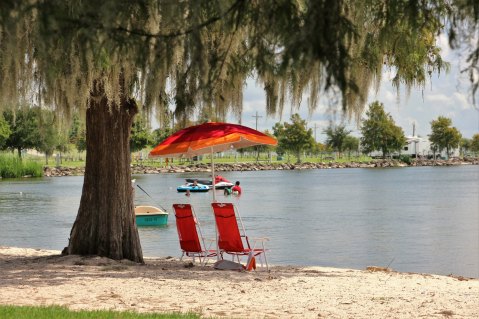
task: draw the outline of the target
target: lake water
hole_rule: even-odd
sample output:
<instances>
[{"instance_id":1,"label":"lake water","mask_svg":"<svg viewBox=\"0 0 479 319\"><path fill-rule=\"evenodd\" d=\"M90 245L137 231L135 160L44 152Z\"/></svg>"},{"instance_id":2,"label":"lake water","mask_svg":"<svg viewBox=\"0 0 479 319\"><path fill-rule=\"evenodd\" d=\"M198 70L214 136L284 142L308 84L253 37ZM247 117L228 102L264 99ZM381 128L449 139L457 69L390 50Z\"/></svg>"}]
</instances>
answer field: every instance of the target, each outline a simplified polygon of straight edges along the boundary
<instances>
[{"instance_id":1,"label":"lake water","mask_svg":"<svg viewBox=\"0 0 479 319\"><path fill-rule=\"evenodd\" d=\"M270 238L268 259L271 264L289 264L327 266L363 269L368 266L387 266L399 271L458 275L479 277L479 166L429 167L374 169L340 169L242 172L223 172L223 176L233 181L240 179L244 195L225 197L221 191L217 191L217 201L233 202L238 208L250 236L266 236ZM83 177L50 178L0 181L0 245L61 250L66 244L79 206ZM206 237L214 237L214 221L210 206L212 193L193 193L189 198L175 190L188 177L206 178L208 173L184 174L136 175L136 182L152 196L152 200L136 187L136 204L163 206L170 212L168 227L144 227L139 229L144 256L179 256L180 252L174 218L170 208L173 203L191 203L195 209Z\"/></svg>"}]
</instances>

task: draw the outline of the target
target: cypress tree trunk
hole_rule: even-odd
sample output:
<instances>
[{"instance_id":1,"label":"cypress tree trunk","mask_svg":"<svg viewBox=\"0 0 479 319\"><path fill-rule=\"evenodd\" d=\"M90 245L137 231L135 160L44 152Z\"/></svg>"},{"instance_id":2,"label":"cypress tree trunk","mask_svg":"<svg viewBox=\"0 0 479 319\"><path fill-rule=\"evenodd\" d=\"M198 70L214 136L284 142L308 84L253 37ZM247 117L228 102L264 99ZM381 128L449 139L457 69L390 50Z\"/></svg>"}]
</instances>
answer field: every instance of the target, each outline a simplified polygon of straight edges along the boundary
<instances>
[{"instance_id":1,"label":"cypress tree trunk","mask_svg":"<svg viewBox=\"0 0 479 319\"><path fill-rule=\"evenodd\" d=\"M130 133L134 117L138 110L135 101L121 97L120 106L113 104L109 106L102 86L94 85L86 115L86 159L84 181L80 205L77 217L71 231L69 242L66 252L70 254L89 255L98 255L118 260L127 259L137 262L143 263L143 256L135 219L133 192L131 181L130 158Z\"/></svg>"}]
</instances>

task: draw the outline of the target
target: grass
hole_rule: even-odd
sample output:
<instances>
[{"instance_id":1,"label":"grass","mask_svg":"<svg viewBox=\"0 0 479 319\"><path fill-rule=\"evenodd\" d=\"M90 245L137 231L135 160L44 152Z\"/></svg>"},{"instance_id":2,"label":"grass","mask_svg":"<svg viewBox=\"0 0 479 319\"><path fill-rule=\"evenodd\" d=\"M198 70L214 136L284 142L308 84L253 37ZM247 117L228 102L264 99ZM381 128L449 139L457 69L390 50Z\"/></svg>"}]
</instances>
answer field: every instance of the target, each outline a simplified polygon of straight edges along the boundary
<instances>
[{"instance_id":1,"label":"grass","mask_svg":"<svg viewBox=\"0 0 479 319\"><path fill-rule=\"evenodd\" d=\"M165 159L153 158L154 159L146 158L149 150L145 149L141 160L138 152L132 154L132 165L141 165L153 167L163 167L173 165L181 165L187 166L191 164L202 164L211 165L211 158L209 154L201 156L199 161L194 161L187 159L170 158L167 165ZM302 162L318 163L323 162L327 163L332 162L338 163L355 162L367 162L372 160L371 157L367 156L353 154L349 157L345 152L340 159L333 153L326 152L321 155L302 157ZM215 158L215 164L253 163L257 162L255 154L251 153L242 154L238 153L236 157L233 153L226 152L221 158L218 154ZM62 159L60 166L74 168L85 166L85 153L72 152L67 154ZM289 163L294 164L298 161L294 155L287 156L286 154L280 161L275 154L271 160L272 164L280 164ZM261 153L259 159L259 163L263 163L270 164L270 157L265 153ZM45 161L43 157L29 156L31 160L45 165ZM47 166L51 167L55 167L57 163L55 159L51 158Z\"/></svg>"},{"instance_id":2,"label":"grass","mask_svg":"<svg viewBox=\"0 0 479 319\"><path fill-rule=\"evenodd\" d=\"M154 314L142 314L134 312L99 311L71 311L64 307L56 306L41 307L21 306L0 306L0 318L5 319L29 319L33 318L38 319L61 319L65 318L74 319L84 319L88 318L103 319L185 319L197 319L201 317L197 314L192 313L182 314L176 313Z\"/></svg>"},{"instance_id":3,"label":"grass","mask_svg":"<svg viewBox=\"0 0 479 319\"><path fill-rule=\"evenodd\" d=\"M27 159L21 159L17 156L9 154L0 154L0 176L3 178L16 178L26 176L39 177L43 176L43 168L41 164L35 161L25 160Z\"/></svg>"},{"instance_id":4,"label":"grass","mask_svg":"<svg viewBox=\"0 0 479 319\"><path fill-rule=\"evenodd\" d=\"M368 162L372 160L372 158L368 156L347 156L347 154L343 154L342 158L336 157L331 153L320 155L300 158L302 162L318 163L322 162L326 163L333 162L337 163L360 162ZM224 164L247 163L255 163L257 161L255 156L242 156L238 155L236 158L233 156L215 157L215 164ZM188 159L180 159L174 158L173 161L169 160L169 165L179 165L202 164L211 165L211 159L209 155L204 155L200 161L193 162ZM165 159L150 159L138 160L133 157L132 164L156 167L162 167L166 166ZM271 163L276 164L280 164L289 163L294 164L298 161L295 156L290 155L288 160L288 156L283 156L282 160L277 160L277 156L273 156ZM262 153L259 159L259 163L264 163L269 164L270 162L269 157Z\"/></svg>"}]
</instances>

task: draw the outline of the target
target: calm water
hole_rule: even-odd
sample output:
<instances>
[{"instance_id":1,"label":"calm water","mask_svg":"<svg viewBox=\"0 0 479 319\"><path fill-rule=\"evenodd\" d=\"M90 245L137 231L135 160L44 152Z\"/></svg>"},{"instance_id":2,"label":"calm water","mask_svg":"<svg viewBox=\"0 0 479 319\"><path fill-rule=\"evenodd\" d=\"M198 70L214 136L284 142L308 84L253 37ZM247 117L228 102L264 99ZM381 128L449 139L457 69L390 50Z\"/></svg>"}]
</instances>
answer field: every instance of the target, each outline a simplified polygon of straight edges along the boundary
<instances>
[{"instance_id":1,"label":"calm water","mask_svg":"<svg viewBox=\"0 0 479 319\"><path fill-rule=\"evenodd\" d=\"M361 269L371 265L389 267L400 271L421 272L479 277L479 166L379 169L352 169L285 171L227 172L222 175L233 181L240 179L244 194L240 197L224 197L221 191L217 191L218 201L233 201L238 207L250 236L269 236L269 261L274 264L291 264L329 266ZM79 206L83 177L64 177L27 180L5 180L0 182L0 245L54 249L60 250L65 246ZM134 179L156 200L150 198L136 188L136 204L161 205L171 211L171 203L191 203L195 208L206 237L214 237L214 222L210 207L212 193L194 193L189 198L175 190L187 177L207 177L207 173L193 174L134 175ZM171 213L168 227L139 228L144 256L180 256L174 217Z\"/></svg>"}]
</instances>

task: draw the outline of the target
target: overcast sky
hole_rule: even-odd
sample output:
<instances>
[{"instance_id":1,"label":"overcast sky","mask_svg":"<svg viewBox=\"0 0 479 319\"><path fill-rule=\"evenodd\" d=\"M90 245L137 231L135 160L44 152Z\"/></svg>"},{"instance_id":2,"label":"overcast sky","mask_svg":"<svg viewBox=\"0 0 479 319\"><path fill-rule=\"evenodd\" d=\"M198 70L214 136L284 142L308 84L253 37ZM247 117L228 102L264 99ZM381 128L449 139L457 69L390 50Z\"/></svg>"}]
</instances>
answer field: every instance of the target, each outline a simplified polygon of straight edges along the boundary
<instances>
[{"instance_id":1,"label":"overcast sky","mask_svg":"<svg viewBox=\"0 0 479 319\"><path fill-rule=\"evenodd\" d=\"M406 135L412 135L412 127L414 122L416 127L416 135L423 136L430 134L430 122L440 116L445 116L451 118L454 126L459 129L464 137L471 138L473 134L479 133L479 103L474 107L469 93L470 85L466 75L459 72L464 66L463 59L449 49L446 37L442 35L439 39L439 43L442 48L443 58L452 65L449 73L434 74L424 88L413 88L408 98L403 87L399 97L390 83L391 74L387 71L384 72L380 90L377 95L371 91L368 103L378 100L384 104L386 112L391 114L397 125L402 127ZM256 124L255 112L262 118L258 118L258 130L271 129L274 124L279 121L279 117L273 118L267 118L265 113L265 97L262 88L255 85L254 81L250 81L244 93L242 124L254 128ZM327 102L320 105L310 118L306 107L302 107L299 111L302 118L307 120L309 128L313 128L316 124L316 136L318 141L322 142L326 139L322 131L328 126L330 119L339 124L342 118L341 114L332 114L331 110L326 106ZM282 121L289 121L291 105L285 104ZM354 135L360 136L354 118L347 126L352 130ZM302 99L306 101L307 97Z\"/></svg>"}]
</instances>

